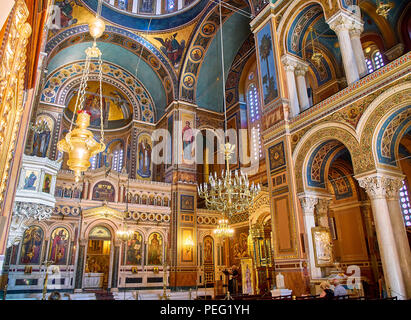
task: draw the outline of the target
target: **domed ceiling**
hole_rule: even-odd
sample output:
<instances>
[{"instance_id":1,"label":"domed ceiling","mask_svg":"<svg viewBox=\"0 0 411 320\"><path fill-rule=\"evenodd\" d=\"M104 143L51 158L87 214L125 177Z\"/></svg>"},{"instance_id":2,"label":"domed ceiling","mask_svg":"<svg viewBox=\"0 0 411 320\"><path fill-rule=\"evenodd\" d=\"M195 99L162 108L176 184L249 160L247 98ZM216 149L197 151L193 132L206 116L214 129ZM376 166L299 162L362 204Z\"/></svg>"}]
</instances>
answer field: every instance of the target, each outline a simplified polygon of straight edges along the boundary
<instances>
[{"instance_id":1,"label":"domed ceiling","mask_svg":"<svg viewBox=\"0 0 411 320\"><path fill-rule=\"evenodd\" d=\"M184 100L214 111L222 111L221 50L219 35L219 15L218 2L205 0L189 0L161 1L161 8L156 6L160 1L142 0L103 0L102 16L106 23L106 30L102 37L97 40L97 44L102 52L103 63L121 73L121 79L112 72L104 73L104 82L114 86L118 91L124 86L122 91L126 100L131 104L130 114L127 112L117 119L109 116L105 124L109 128L124 127L132 113L132 119L146 122L155 123L164 115L166 107L175 100ZM71 102L70 94L78 84L78 80L69 80L80 76L75 65L83 65L85 58L85 50L92 45L92 40L88 32L88 22L94 17L98 4L98 0L55 0L55 16L50 29L46 46L48 76L41 98L44 103L68 106ZM251 33L249 23L250 19L243 12L250 12L247 0L229 0L224 2L222 11L225 53L224 58L226 76L239 49ZM186 83L187 73L194 79L192 93L184 94L181 88ZM135 93L136 87L140 87L145 96ZM114 91L109 89L109 101L113 101L117 98L110 95ZM208 34L203 26L214 26ZM191 67L194 62L196 66L195 75ZM242 9L243 14L236 13L237 8ZM166 8L170 3L174 4L174 8ZM67 118L71 112L70 107L66 112ZM107 111L113 115L119 112Z\"/></svg>"},{"instance_id":2,"label":"domed ceiling","mask_svg":"<svg viewBox=\"0 0 411 320\"><path fill-rule=\"evenodd\" d=\"M161 7L157 7L157 1L153 0L140 0L136 1L126 0L120 0L116 1L110 0L104 0L104 4L102 8L102 17L113 23L130 29L142 31L150 30L151 31L162 31L179 27L192 21L197 17L210 1L208 0L181 0L182 8L178 7L178 1L161 0ZM98 0L81 0L87 7L95 13L98 5Z\"/></svg>"}]
</instances>

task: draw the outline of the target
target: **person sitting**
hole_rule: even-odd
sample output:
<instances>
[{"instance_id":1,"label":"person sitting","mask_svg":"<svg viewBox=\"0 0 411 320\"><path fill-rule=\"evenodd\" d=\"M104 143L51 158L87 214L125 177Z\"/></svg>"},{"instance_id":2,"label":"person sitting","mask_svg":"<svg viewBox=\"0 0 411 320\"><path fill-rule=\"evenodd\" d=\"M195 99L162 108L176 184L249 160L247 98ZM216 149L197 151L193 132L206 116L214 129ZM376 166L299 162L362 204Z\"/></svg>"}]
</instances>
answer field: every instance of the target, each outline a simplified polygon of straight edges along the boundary
<instances>
[{"instance_id":1,"label":"person sitting","mask_svg":"<svg viewBox=\"0 0 411 320\"><path fill-rule=\"evenodd\" d=\"M327 282L325 281L320 284L320 288L322 291L320 295L320 298L328 299L332 299L334 297L334 293L333 290L330 289L330 284Z\"/></svg>"},{"instance_id":2,"label":"person sitting","mask_svg":"<svg viewBox=\"0 0 411 320\"><path fill-rule=\"evenodd\" d=\"M334 296L338 297L339 296L346 296L347 294L347 292L345 288L341 284L339 280L338 279L334 279Z\"/></svg>"}]
</instances>

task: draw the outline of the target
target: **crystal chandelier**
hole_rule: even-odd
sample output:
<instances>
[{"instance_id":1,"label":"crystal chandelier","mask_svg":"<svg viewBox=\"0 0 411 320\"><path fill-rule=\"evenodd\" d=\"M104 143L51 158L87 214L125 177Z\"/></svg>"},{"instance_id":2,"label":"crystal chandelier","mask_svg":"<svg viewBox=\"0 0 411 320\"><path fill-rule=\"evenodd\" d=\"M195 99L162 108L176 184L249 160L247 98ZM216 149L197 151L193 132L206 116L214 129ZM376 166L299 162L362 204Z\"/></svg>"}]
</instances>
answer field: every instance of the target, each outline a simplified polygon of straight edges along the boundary
<instances>
[{"instance_id":1,"label":"crystal chandelier","mask_svg":"<svg viewBox=\"0 0 411 320\"><path fill-rule=\"evenodd\" d=\"M234 229L230 228L228 219L223 218L218 221L218 227L213 231L215 236L218 237L226 238L227 237L232 237L234 233Z\"/></svg>"},{"instance_id":2,"label":"crystal chandelier","mask_svg":"<svg viewBox=\"0 0 411 320\"><path fill-rule=\"evenodd\" d=\"M81 174L90 167L90 158L99 153L105 150L103 123L102 78L102 54L97 46L96 41L104 32L105 28L105 22L100 18L101 8L101 0L99 0L99 7L97 15L89 24L89 32L94 39L93 46L86 49L86 60L77 97L69 132L66 135L63 139L58 142L57 147L59 151L68 153L69 158L67 162L68 167L74 172L76 183L80 180ZM98 59L99 68L100 96L99 102L100 106L101 124L101 137L100 142L96 141L92 132L88 128L90 124L90 113L84 109L84 104L86 93L87 84L89 77L91 59ZM76 126L73 130L73 124L77 112Z\"/></svg>"},{"instance_id":3,"label":"crystal chandelier","mask_svg":"<svg viewBox=\"0 0 411 320\"><path fill-rule=\"evenodd\" d=\"M313 27L310 27L311 36L312 54L311 59L315 64L315 65L319 66L323 57L322 53L320 51L316 51L314 43L314 34L317 39L318 37Z\"/></svg>"},{"instance_id":4,"label":"crystal chandelier","mask_svg":"<svg viewBox=\"0 0 411 320\"><path fill-rule=\"evenodd\" d=\"M387 18L388 14L391 9L391 3L387 2L387 4L384 0L380 0L382 1L379 1L376 11L377 14L383 16L385 18Z\"/></svg>"},{"instance_id":5,"label":"crystal chandelier","mask_svg":"<svg viewBox=\"0 0 411 320\"><path fill-rule=\"evenodd\" d=\"M216 172L214 172L214 176L210 174L209 179L210 187L207 182L198 186L198 191L199 197L205 199L205 202L208 209L218 211L228 218L232 216L233 214L242 212L248 209L253 203L253 201L261 189L260 185L249 184L248 176L241 171L239 175L237 169L233 177L229 168L229 161L233 152L234 146L226 142L226 144L222 146L225 155L226 167L226 171L222 170L221 178L218 178Z\"/></svg>"},{"instance_id":6,"label":"crystal chandelier","mask_svg":"<svg viewBox=\"0 0 411 320\"><path fill-rule=\"evenodd\" d=\"M245 212L253 203L254 199L261 189L259 184L255 186L253 182L250 187L248 176L240 170L240 176L236 169L234 176L232 176L229 165L229 161L234 151L235 146L228 143L220 145L225 158L226 169L221 171L221 178L217 178L217 174L215 171L213 176L210 172L209 180L210 186L206 182L202 185L198 185L198 191L199 197L205 199L206 207L211 210L215 210L222 213L223 218L229 218L235 213ZM224 114L225 120L225 132L227 132L227 113L225 87L224 56L222 11L220 0L219 5L220 31L221 57L222 82Z\"/></svg>"}]
</instances>

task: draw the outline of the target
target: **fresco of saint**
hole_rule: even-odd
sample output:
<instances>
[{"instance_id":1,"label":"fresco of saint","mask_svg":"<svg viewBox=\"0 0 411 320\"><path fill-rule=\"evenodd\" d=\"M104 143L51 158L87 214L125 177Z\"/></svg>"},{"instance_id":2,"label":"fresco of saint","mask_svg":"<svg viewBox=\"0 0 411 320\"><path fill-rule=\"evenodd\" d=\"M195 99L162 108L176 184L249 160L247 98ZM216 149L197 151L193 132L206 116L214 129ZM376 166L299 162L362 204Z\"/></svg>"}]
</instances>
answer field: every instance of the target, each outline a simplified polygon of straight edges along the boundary
<instances>
[{"instance_id":1,"label":"fresco of saint","mask_svg":"<svg viewBox=\"0 0 411 320\"><path fill-rule=\"evenodd\" d=\"M152 148L150 143L147 137L142 137L138 145L138 159L139 167L137 171L138 174L143 178L147 178L151 177L151 156Z\"/></svg>"},{"instance_id":2,"label":"fresco of saint","mask_svg":"<svg viewBox=\"0 0 411 320\"><path fill-rule=\"evenodd\" d=\"M67 257L67 253L69 241L69 235L67 230L63 228L58 228L52 233L51 240L51 246L50 251L49 260L53 261L55 265L62 265L66 264Z\"/></svg>"},{"instance_id":3,"label":"fresco of saint","mask_svg":"<svg viewBox=\"0 0 411 320\"><path fill-rule=\"evenodd\" d=\"M21 250L20 263L23 264L27 264L40 265L41 252L43 239L43 232L41 228L37 226L31 226L25 231L21 246Z\"/></svg>"},{"instance_id":4,"label":"fresco of saint","mask_svg":"<svg viewBox=\"0 0 411 320\"><path fill-rule=\"evenodd\" d=\"M192 156L193 150L194 134L191 125L190 121L185 121L185 126L182 131L183 151L183 160L188 160L188 161L192 160L193 154Z\"/></svg>"},{"instance_id":5,"label":"fresco of saint","mask_svg":"<svg viewBox=\"0 0 411 320\"><path fill-rule=\"evenodd\" d=\"M162 262L162 251L161 253L162 247L162 239L161 235L157 233L154 233L150 235L148 243L149 243L148 248L148 265L160 265Z\"/></svg>"},{"instance_id":6,"label":"fresco of saint","mask_svg":"<svg viewBox=\"0 0 411 320\"><path fill-rule=\"evenodd\" d=\"M134 231L133 238L127 242L127 250L126 261L126 265L139 265L141 264L142 252L142 237L140 233Z\"/></svg>"}]
</instances>

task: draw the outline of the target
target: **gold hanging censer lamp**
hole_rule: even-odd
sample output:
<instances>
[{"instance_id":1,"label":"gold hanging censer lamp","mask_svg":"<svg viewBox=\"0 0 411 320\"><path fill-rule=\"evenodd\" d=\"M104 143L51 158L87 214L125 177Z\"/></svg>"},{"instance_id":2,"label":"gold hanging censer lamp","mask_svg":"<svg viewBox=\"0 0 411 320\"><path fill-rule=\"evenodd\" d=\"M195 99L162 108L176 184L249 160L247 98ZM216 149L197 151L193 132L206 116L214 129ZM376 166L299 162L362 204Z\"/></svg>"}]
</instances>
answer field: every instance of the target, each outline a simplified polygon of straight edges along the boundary
<instances>
[{"instance_id":1,"label":"gold hanging censer lamp","mask_svg":"<svg viewBox=\"0 0 411 320\"><path fill-rule=\"evenodd\" d=\"M99 153L105 150L104 137L102 87L102 54L97 46L96 41L105 31L105 22L100 18L101 8L101 0L99 3L98 15L89 24L89 32L94 39L93 46L86 49L86 60L77 97L69 132L66 134L65 138L58 142L57 147L59 151L68 153L69 158L67 162L69 169L73 171L75 176L75 181L79 182L82 173L88 170L90 166L90 158ZM100 107L101 137L100 142L96 141L92 132L88 128L90 124L90 113L84 109L84 104L88 79L89 79L90 65L92 59L97 59L99 67L100 97L99 101ZM74 130L73 124L77 113L77 117Z\"/></svg>"},{"instance_id":2,"label":"gold hanging censer lamp","mask_svg":"<svg viewBox=\"0 0 411 320\"><path fill-rule=\"evenodd\" d=\"M316 50L315 48L314 41L314 35L315 35L317 39L318 37L313 27L310 27L311 36L312 54L311 59L314 63L315 65L319 66L323 57L322 53L321 52Z\"/></svg>"},{"instance_id":3,"label":"gold hanging censer lamp","mask_svg":"<svg viewBox=\"0 0 411 320\"><path fill-rule=\"evenodd\" d=\"M384 0L379 0L378 3L376 11L377 14L384 17L385 18L387 18L388 14L391 9L391 3Z\"/></svg>"}]
</instances>

